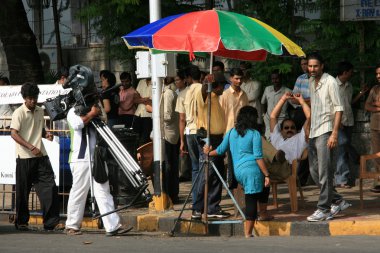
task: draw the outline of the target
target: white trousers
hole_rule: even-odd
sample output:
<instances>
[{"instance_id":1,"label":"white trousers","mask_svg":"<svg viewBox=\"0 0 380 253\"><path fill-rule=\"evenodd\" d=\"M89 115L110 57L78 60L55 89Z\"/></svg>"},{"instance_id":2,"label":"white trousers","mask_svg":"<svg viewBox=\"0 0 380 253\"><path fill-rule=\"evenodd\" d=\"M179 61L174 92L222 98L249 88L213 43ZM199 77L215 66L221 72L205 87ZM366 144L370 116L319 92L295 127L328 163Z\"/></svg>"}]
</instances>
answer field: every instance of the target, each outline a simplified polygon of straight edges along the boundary
<instances>
[{"instance_id":1,"label":"white trousers","mask_svg":"<svg viewBox=\"0 0 380 253\"><path fill-rule=\"evenodd\" d=\"M78 162L74 163L71 163L70 166L73 178L73 182L68 201L67 212L66 228L78 230L81 228L87 196L90 188L90 174L88 162ZM94 195L101 215L102 214L114 210L114 204L112 195L110 193L109 182L100 184L93 180ZM116 230L121 227L119 214L115 213L102 217L103 224L106 232L111 232Z\"/></svg>"}]
</instances>

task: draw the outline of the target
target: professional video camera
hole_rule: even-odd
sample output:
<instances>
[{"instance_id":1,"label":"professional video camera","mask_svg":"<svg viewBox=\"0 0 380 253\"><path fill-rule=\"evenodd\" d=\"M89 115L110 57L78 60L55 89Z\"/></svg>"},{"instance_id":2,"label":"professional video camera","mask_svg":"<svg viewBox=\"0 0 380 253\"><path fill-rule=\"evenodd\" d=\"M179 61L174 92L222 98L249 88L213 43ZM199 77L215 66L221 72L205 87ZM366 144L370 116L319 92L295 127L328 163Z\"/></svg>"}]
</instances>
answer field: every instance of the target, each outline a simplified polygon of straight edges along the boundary
<instances>
[{"instance_id":1,"label":"professional video camera","mask_svg":"<svg viewBox=\"0 0 380 253\"><path fill-rule=\"evenodd\" d=\"M89 109L92 105L94 98L98 96L97 89L94 82L94 78L91 70L87 67L80 65L75 65L70 68L69 72L69 76L67 80L63 86L64 90L70 88L71 90L68 94L64 95L60 95L54 98L47 99L44 103L46 109L48 114L53 121L65 118L69 109L73 107L78 107L78 110L85 111Z\"/></svg>"},{"instance_id":2,"label":"professional video camera","mask_svg":"<svg viewBox=\"0 0 380 253\"><path fill-rule=\"evenodd\" d=\"M100 95L98 92L94 82L94 77L90 68L80 65L75 65L70 68L69 72L69 76L63 87L66 89L71 88L71 91L65 95L60 95L54 98L49 99L44 102L45 107L50 117L53 121L65 118L69 110L74 107L75 109L75 113L79 115L85 115L98 100ZM99 119L93 119L91 124L107 144L109 150L117 163L125 174L132 186L136 189L138 193L131 203L121 208L114 210L113 212L126 208L134 204L140 195L144 197L147 202L151 199L151 195L148 189L148 182L145 175L135 160L128 152L119 140L105 123ZM115 86L103 92L105 92L118 87ZM109 213L101 215L104 216L109 214Z\"/></svg>"}]
</instances>

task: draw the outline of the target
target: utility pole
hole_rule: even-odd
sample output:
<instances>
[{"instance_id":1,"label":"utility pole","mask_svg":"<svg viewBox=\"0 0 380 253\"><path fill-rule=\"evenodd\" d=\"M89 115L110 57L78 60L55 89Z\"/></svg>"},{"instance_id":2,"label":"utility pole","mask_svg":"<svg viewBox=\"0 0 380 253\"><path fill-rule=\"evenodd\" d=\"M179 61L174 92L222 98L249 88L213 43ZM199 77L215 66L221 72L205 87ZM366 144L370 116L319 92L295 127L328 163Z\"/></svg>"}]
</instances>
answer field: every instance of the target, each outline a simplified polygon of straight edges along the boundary
<instances>
[{"instance_id":1,"label":"utility pole","mask_svg":"<svg viewBox=\"0 0 380 253\"><path fill-rule=\"evenodd\" d=\"M165 152L163 142L162 134L161 113L162 115L161 108L162 80L157 74L158 64L159 64L157 55L151 53L151 70L152 92L152 104L153 112L152 110L153 133L153 152L154 160L153 158L154 181L154 193L153 200L150 205L150 208L156 211L162 211L166 210L170 208L170 203L168 195L162 191L163 180L162 179L162 175L165 164L163 161L164 154ZM160 0L149 0L149 4L150 22L155 22L161 18L161 11Z\"/></svg>"}]
</instances>

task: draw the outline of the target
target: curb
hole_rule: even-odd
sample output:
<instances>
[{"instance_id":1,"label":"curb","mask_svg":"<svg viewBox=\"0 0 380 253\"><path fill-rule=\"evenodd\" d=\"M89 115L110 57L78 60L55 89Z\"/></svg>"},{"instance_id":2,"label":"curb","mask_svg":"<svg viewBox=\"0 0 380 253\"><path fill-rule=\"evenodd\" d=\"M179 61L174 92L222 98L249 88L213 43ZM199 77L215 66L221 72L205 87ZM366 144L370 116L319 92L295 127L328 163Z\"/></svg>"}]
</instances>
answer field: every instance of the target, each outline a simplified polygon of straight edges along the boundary
<instances>
[{"instance_id":1,"label":"curb","mask_svg":"<svg viewBox=\"0 0 380 253\"><path fill-rule=\"evenodd\" d=\"M258 236L336 236L359 235L380 235L380 220L335 220L331 221L316 222L298 221L260 221L255 224L255 234ZM174 224L177 217L169 216L162 214L126 215L122 215L123 221L129 225L133 226L135 231L144 232L160 232L169 234ZM208 224L208 236L244 236L244 224L235 223L231 224ZM205 230L205 225L200 222L180 221L173 232L178 235L206 235ZM82 228L93 229L98 229L98 221L86 216L82 223ZM42 220L41 216L31 215L29 224L34 225L42 225ZM0 214L0 221L8 221L8 214Z\"/></svg>"}]
</instances>

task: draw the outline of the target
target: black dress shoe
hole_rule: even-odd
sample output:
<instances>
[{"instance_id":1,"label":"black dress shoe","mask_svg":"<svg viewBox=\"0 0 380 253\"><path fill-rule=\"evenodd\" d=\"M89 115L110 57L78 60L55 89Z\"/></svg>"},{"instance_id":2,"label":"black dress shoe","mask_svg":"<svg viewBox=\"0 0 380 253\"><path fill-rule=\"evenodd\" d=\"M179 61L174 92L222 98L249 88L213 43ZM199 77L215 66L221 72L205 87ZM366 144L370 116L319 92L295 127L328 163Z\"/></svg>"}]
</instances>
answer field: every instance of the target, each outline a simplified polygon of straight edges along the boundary
<instances>
[{"instance_id":1,"label":"black dress shoe","mask_svg":"<svg viewBox=\"0 0 380 253\"><path fill-rule=\"evenodd\" d=\"M376 193L380 193L380 185L376 186L374 188L370 189L370 191Z\"/></svg>"},{"instance_id":2,"label":"black dress shoe","mask_svg":"<svg viewBox=\"0 0 380 253\"><path fill-rule=\"evenodd\" d=\"M129 226L125 227L121 227L114 231L110 232L106 232L106 236L117 236L124 235L133 229L133 227Z\"/></svg>"}]
</instances>

